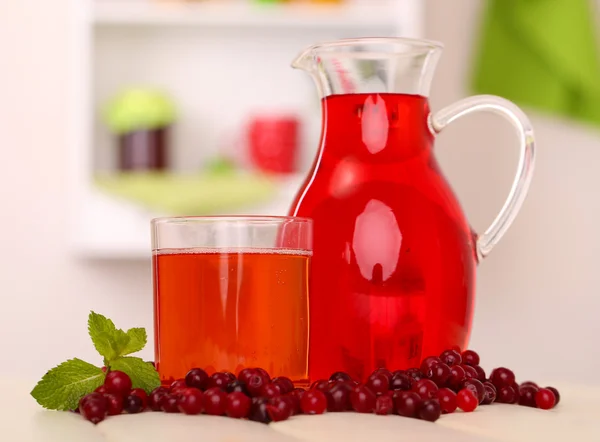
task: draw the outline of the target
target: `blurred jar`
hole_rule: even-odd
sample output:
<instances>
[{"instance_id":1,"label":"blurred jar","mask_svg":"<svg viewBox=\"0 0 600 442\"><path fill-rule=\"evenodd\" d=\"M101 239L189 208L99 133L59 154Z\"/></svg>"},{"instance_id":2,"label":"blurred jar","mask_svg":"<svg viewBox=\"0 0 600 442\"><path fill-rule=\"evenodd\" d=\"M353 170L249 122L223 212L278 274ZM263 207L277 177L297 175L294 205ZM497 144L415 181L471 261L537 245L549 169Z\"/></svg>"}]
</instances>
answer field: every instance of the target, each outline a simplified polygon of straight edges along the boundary
<instances>
[{"instance_id":1,"label":"blurred jar","mask_svg":"<svg viewBox=\"0 0 600 442\"><path fill-rule=\"evenodd\" d=\"M299 149L299 134L300 120L294 115L274 114L272 115L259 115L250 119L247 134L250 160L253 166L264 172L287 174L296 172Z\"/></svg>"}]
</instances>

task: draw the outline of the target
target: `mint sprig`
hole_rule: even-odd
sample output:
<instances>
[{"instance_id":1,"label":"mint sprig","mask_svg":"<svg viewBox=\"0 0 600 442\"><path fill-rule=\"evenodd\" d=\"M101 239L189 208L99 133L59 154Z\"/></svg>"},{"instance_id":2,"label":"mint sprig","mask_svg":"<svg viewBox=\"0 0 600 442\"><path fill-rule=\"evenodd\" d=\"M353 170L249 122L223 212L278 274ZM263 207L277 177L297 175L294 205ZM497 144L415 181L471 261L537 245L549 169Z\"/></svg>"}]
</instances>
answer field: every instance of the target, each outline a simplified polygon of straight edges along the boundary
<instances>
[{"instance_id":1,"label":"mint sprig","mask_svg":"<svg viewBox=\"0 0 600 442\"><path fill-rule=\"evenodd\" d=\"M147 334L144 328L133 328L126 331L117 329L112 320L92 311L88 318L88 332L97 351L104 359L104 365L108 371L119 370L128 374L132 381L133 388L141 388L148 392L161 385L158 373L152 365L137 357L127 356L143 349L147 342ZM101 367L97 367L79 359L71 359L48 371L30 393L42 407L55 410L70 410L76 408L81 397L92 392L98 387L103 384L106 374Z\"/></svg>"}]
</instances>

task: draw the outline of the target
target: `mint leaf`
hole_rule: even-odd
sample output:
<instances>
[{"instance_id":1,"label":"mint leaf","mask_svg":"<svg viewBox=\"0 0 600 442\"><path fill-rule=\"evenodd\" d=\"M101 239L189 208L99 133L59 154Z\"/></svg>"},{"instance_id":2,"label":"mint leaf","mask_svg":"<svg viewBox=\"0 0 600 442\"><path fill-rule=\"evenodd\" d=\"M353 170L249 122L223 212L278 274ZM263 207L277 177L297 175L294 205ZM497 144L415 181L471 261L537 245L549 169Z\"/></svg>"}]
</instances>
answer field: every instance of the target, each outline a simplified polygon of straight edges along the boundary
<instances>
[{"instance_id":1,"label":"mint leaf","mask_svg":"<svg viewBox=\"0 0 600 442\"><path fill-rule=\"evenodd\" d=\"M125 355L137 352L143 349L147 342L147 334L144 328L132 328L127 331L126 335L129 337L129 341L127 345L122 349L121 355Z\"/></svg>"},{"instance_id":2,"label":"mint leaf","mask_svg":"<svg viewBox=\"0 0 600 442\"><path fill-rule=\"evenodd\" d=\"M102 369L79 359L75 358L67 361L48 371L30 393L42 407L54 410L72 410L77 408L80 398L87 394L92 392L104 382L105 374Z\"/></svg>"},{"instance_id":3,"label":"mint leaf","mask_svg":"<svg viewBox=\"0 0 600 442\"><path fill-rule=\"evenodd\" d=\"M112 321L102 315L91 311L88 320L88 328L89 334L96 349L105 359L105 363L124 354L124 350L129 344L130 338L123 330L117 329Z\"/></svg>"},{"instance_id":4,"label":"mint leaf","mask_svg":"<svg viewBox=\"0 0 600 442\"><path fill-rule=\"evenodd\" d=\"M132 379L132 388L139 388L143 389L148 393L160 385L160 380L159 375L155 368L149 363L137 357L122 357L110 362L110 370L119 370L125 372Z\"/></svg>"}]
</instances>

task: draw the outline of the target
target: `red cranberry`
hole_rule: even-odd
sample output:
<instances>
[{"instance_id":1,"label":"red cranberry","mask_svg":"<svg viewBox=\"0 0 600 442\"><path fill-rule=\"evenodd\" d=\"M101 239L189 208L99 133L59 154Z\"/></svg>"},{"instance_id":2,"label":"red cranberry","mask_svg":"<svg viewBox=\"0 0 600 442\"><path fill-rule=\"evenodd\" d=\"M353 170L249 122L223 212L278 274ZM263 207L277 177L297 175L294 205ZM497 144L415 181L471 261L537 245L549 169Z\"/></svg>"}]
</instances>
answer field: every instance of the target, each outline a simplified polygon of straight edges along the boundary
<instances>
[{"instance_id":1,"label":"red cranberry","mask_svg":"<svg viewBox=\"0 0 600 442\"><path fill-rule=\"evenodd\" d=\"M107 400L100 393L92 393L85 396L80 400L79 411L84 418L94 424L97 424L103 420L107 413ZM96 395L98 396L91 396Z\"/></svg>"},{"instance_id":2,"label":"red cranberry","mask_svg":"<svg viewBox=\"0 0 600 442\"><path fill-rule=\"evenodd\" d=\"M532 386L538 389L540 388L537 383L531 381L527 381L522 383L519 385L519 388L528 386Z\"/></svg>"},{"instance_id":3,"label":"red cranberry","mask_svg":"<svg viewBox=\"0 0 600 442\"><path fill-rule=\"evenodd\" d=\"M539 389L532 385L528 384L519 388L519 402L518 400L519 405L531 407L536 408L536 401L535 397L537 392Z\"/></svg>"},{"instance_id":4,"label":"red cranberry","mask_svg":"<svg viewBox=\"0 0 600 442\"><path fill-rule=\"evenodd\" d=\"M203 407L206 414L211 415L220 416L225 414L226 408L226 402L227 394L223 390L218 387L213 387L206 390L203 399Z\"/></svg>"},{"instance_id":5,"label":"red cranberry","mask_svg":"<svg viewBox=\"0 0 600 442\"><path fill-rule=\"evenodd\" d=\"M349 381L341 381L333 384L326 393L327 403L327 410L331 412L341 412L349 410L352 408L350 400L350 395L353 389L353 387Z\"/></svg>"},{"instance_id":6,"label":"red cranberry","mask_svg":"<svg viewBox=\"0 0 600 442\"><path fill-rule=\"evenodd\" d=\"M509 369L502 367L493 370L490 376L490 380L498 390L500 387L511 386L515 383L515 376L513 372Z\"/></svg>"},{"instance_id":7,"label":"red cranberry","mask_svg":"<svg viewBox=\"0 0 600 442\"><path fill-rule=\"evenodd\" d=\"M460 353L455 350L447 350L443 352L442 352L440 356L440 360L444 363L450 367L454 366L455 365L460 365L462 362L462 358Z\"/></svg>"},{"instance_id":8,"label":"red cranberry","mask_svg":"<svg viewBox=\"0 0 600 442\"><path fill-rule=\"evenodd\" d=\"M106 394L108 394L108 392L105 385L102 385L98 387L94 390L94 392L105 395Z\"/></svg>"},{"instance_id":9,"label":"red cranberry","mask_svg":"<svg viewBox=\"0 0 600 442\"><path fill-rule=\"evenodd\" d=\"M272 398L266 406L268 414L273 422L277 422L287 420L292 414L293 408L288 398L279 396Z\"/></svg>"},{"instance_id":10,"label":"red cranberry","mask_svg":"<svg viewBox=\"0 0 600 442\"><path fill-rule=\"evenodd\" d=\"M267 371L262 368L255 368L255 371L265 379L266 383L270 382L271 380L271 378Z\"/></svg>"},{"instance_id":11,"label":"red cranberry","mask_svg":"<svg viewBox=\"0 0 600 442\"><path fill-rule=\"evenodd\" d=\"M458 392L457 397L457 406L465 412L470 412L474 411L477 407L479 402L477 397L473 391L468 389L463 389Z\"/></svg>"},{"instance_id":12,"label":"red cranberry","mask_svg":"<svg viewBox=\"0 0 600 442\"><path fill-rule=\"evenodd\" d=\"M140 413L143 409L143 404L142 400L139 396L130 394L124 398L123 403L123 410L127 413L131 414L135 414Z\"/></svg>"},{"instance_id":13,"label":"red cranberry","mask_svg":"<svg viewBox=\"0 0 600 442\"><path fill-rule=\"evenodd\" d=\"M277 377L272 380L272 384L277 385L279 388L282 395L284 395L290 392L295 388L293 383L289 378L285 377L281 376L283 377Z\"/></svg>"},{"instance_id":14,"label":"red cranberry","mask_svg":"<svg viewBox=\"0 0 600 442\"><path fill-rule=\"evenodd\" d=\"M412 378L413 382L418 381L426 377L425 376L418 368L411 368L407 370L406 369L406 374Z\"/></svg>"},{"instance_id":15,"label":"red cranberry","mask_svg":"<svg viewBox=\"0 0 600 442\"><path fill-rule=\"evenodd\" d=\"M238 379L236 377L233 373L226 371L222 372L222 373L228 376L230 381L231 382L232 382Z\"/></svg>"},{"instance_id":16,"label":"red cranberry","mask_svg":"<svg viewBox=\"0 0 600 442\"><path fill-rule=\"evenodd\" d=\"M175 393L188 387L186 383L185 379L179 379L175 381L170 385L170 391L171 393Z\"/></svg>"},{"instance_id":17,"label":"red cranberry","mask_svg":"<svg viewBox=\"0 0 600 442\"><path fill-rule=\"evenodd\" d=\"M554 407L556 403L556 399L553 392L551 390L544 388L538 390L535 396L535 400L538 408L545 410L550 409Z\"/></svg>"},{"instance_id":18,"label":"red cranberry","mask_svg":"<svg viewBox=\"0 0 600 442\"><path fill-rule=\"evenodd\" d=\"M457 406L457 397L456 393L451 390L447 388L440 388L437 393L437 398L439 402L441 409L443 413L452 413L456 410Z\"/></svg>"},{"instance_id":19,"label":"red cranberry","mask_svg":"<svg viewBox=\"0 0 600 442\"><path fill-rule=\"evenodd\" d=\"M474 392L478 399L479 403L482 403L485 397L485 389L482 383L476 379L467 379L463 384L463 389L465 388L470 390Z\"/></svg>"},{"instance_id":20,"label":"red cranberry","mask_svg":"<svg viewBox=\"0 0 600 442\"><path fill-rule=\"evenodd\" d=\"M313 389L305 392L301 400L301 407L302 411L306 414L322 414L326 410L327 406L327 400L324 393L322 391Z\"/></svg>"},{"instance_id":21,"label":"red cranberry","mask_svg":"<svg viewBox=\"0 0 600 442\"><path fill-rule=\"evenodd\" d=\"M236 380L231 382L227 385L227 390L226 388L227 393L240 392L248 396L250 396L250 394L244 382L239 380Z\"/></svg>"},{"instance_id":22,"label":"red cranberry","mask_svg":"<svg viewBox=\"0 0 600 442\"><path fill-rule=\"evenodd\" d=\"M225 390L230 382L232 382L232 380L227 373L216 372L211 375L207 383L207 388L212 388L216 387Z\"/></svg>"},{"instance_id":23,"label":"red cranberry","mask_svg":"<svg viewBox=\"0 0 600 442\"><path fill-rule=\"evenodd\" d=\"M250 398L241 392L236 391L229 394L226 399L226 412L227 416L234 418L243 418L247 417L250 411L251 403Z\"/></svg>"},{"instance_id":24,"label":"red cranberry","mask_svg":"<svg viewBox=\"0 0 600 442\"><path fill-rule=\"evenodd\" d=\"M554 395L556 400L555 402L555 406L559 404L560 400L560 395L557 389L553 387L544 387L548 390L552 391Z\"/></svg>"},{"instance_id":25,"label":"red cranberry","mask_svg":"<svg viewBox=\"0 0 600 442\"><path fill-rule=\"evenodd\" d=\"M164 387L158 387L152 391L148 399L148 405L151 410L156 411L160 411L162 408L162 401L168 393L168 389Z\"/></svg>"},{"instance_id":26,"label":"red cranberry","mask_svg":"<svg viewBox=\"0 0 600 442\"><path fill-rule=\"evenodd\" d=\"M392 380L390 384L390 390L399 390L406 391L411 389L412 383L411 378L407 374L403 373L397 373L393 375Z\"/></svg>"},{"instance_id":27,"label":"red cranberry","mask_svg":"<svg viewBox=\"0 0 600 442\"><path fill-rule=\"evenodd\" d=\"M310 385L310 390L318 390L324 392L328 390L330 385L329 386L329 381L325 380L318 380L314 382Z\"/></svg>"},{"instance_id":28,"label":"red cranberry","mask_svg":"<svg viewBox=\"0 0 600 442\"><path fill-rule=\"evenodd\" d=\"M372 372L371 376L383 375L387 378L388 382L388 384L390 383L393 376L391 372L387 369L382 367L383 368L378 368Z\"/></svg>"},{"instance_id":29,"label":"red cranberry","mask_svg":"<svg viewBox=\"0 0 600 442\"><path fill-rule=\"evenodd\" d=\"M515 403L518 399L517 398L516 390L510 386L500 387L497 391L496 402L500 403L511 404Z\"/></svg>"},{"instance_id":30,"label":"red cranberry","mask_svg":"<svg viewBox=\"0 0 600 442\"><path fill-rule=\"evenodd\" d=\"M419 409L418 413L418 417L422 420L431 422L435 422L441 415L441 408L440 404L437 400L433 399L429 399L424 401Z\"/></svg>"},{"instance_id":31,"label":"red cranberry","mask_svg":"<svg viewBox=\"0 0 600 442\"><path fill-rule=\"evenodd\" d=\"M258 373L253 373L248 379L246 383L247 389L252 396L258 396L262 393L262 389L268 382L264 377Z\"/></svg>"},{"instance_id":32,"label":"red cranberry","mask_svg":"<svg viewBox=\"0 0 600 442\"><path fill-rule=\"evenodd\" d=\"M287 395L291 397L294 399L293 403L294 407L293 414L301 414L302 412L300 404L302 398L305 392L305 390L301 388L296 388Z\"/></svg>"},{"instance_id":33,"label":"red cranberry","mask_svg":"<svg viewBox=\"0 0 600 442\"><path fill-rule=\"evenodd\" d=\"M450 375L447 381L448 386L456 391L458 391L462 385L463 382L467 379L465 370L462 366L455 365L450 368Z\"/></svg>"},{"instance_id":34,"label":"red cranberry","mask_svg":"<svg viewBox=\"0 0 600 442\"><path fill-rule=\"evenodd\" d=\"M107 374L105 379L104 384L107 393L115 394L117 395L124 396L128 394L132 387L132 382L129 376L125 373L121 371L112 371Z\"/></svg>"},{"instance_id":35,"label":"red cranberry","mask_svg":"<svg viewBox=\"0 0 600 442\"><path fill-rule=\"evenodd\" d=\"M344 372L335 372L330 376L329 380L330 382L347 381L351 381L352 379L350 375Z\"/></svg>"},{"instance_id":36,"label":"red cranberry","mask_svg":"<svg viewBox=\"0 0 600 442\"><path fill-rule=\"evenodd\" d=\"M209 377L207 373L203 369L197 368L192 368L186 375L184 380L187 387L196 388L202 390L206 389Z\"/></svg>"},{"instance_id":37,"label":"red cranberry","mask_svg":"<svg viewBox=\"0 0 600 442\"><path fill-rule=\"evenodd\" d=\"M486 405L492 404L496 399L497 392L494 386L490 382L486 382L482 385L484 385L485 394L483 402L481 402L481 404Z\"/></svg>"},{"instance_id":38,"label":"red cranberry","mask_svg":"<svg viewBox=\"0 0 600 442\"><path fill-rule=\"evenodd\" d=\"M462 367L465 371L466 380L467 379L476 379L478 378L478 374L474 367L473 366L465 365L463 363Z\"/></svg>"},{"instance_id":39,"label":"red cranberry","mask_svg":"<svg viewBox=\"0 0 600 442\"><path fill-rule=\"evenodd\" d=\"M388 415L392 413L394 408L393 400L391 396L385 395L377 397L375 405L375 413L378 415Z\"/></svg>"},{"instance_id":40,"label":"red cranberry","mask_svg":"<svg viewBox=\"0 0 600 442\"><path fill-rule=\"evenodd\" d=\"M181 393L178 398L178 405L179 411L185 414L192 415L196 415L202 413L203 403L203 393L199 389L193 388L185 388Z\"/></svg>"},{"instance_id":41,"label":"red cranberry","mask_svg":"<svg viewBox=\"0 0 600 442\"><path fill-rule=\"evenodd\" d=\"M140 388L136 388L136 389L131 390L130 395L134 395L139 397L142 401L142 410L143 410L147 407L148 401L148 396L145 390L144 390Z\"/></svg>"},{"instance_id":42,"label":"red cranberry","mask_svg":"<svg viewBox=\"0 0 600 442\"><path fill-rule=\"evenodd\" d=\"M486 374L482 367L478 365L474 366L473 367L477 374L476 379L482 382L486 381Z\"/></svg>"},{"instance_id":43,"label":"red cranberry","mask_svg":"<svg viewBox=\"0 0 600 442\"><path fill-rule=\"evenodd\" d=\"M108 393L103 396L106 398L107 406L107 413L109 416L118 415L122 413L123 409L123 398L120 396Z\"/></svg>"},{"instance_id":44,"label":"red cranberry","mask_svg":"<svg viewBox=\"0 0 600 442\"><path fill-rule=\"evenodd\" d=\"M238 376L238 380L246 384L247 384L250 377L254 374L255 374L255 370L251 368L245 368L239 372Z\"/></svg>"},{"instance_id":45,"label":"red cranberry","mask_svg":"<svg viewBox=\"0 0 600 442\"><path fill-rule=\"evenodd\" d=\"M437 385L432 381L428 379L423 379L413 384L412 390L418 394L424 400L433 398L436 396L438 389Z\"/></svg>"},{"instance_id":46,"label":"red cranberry","mask_svg":"<svg viewBox=\"0 0 600 442\"><path fill-rule=\"evenodd\" d=\"M414 392L410 391L402 391L396 396L394 400L395 409L398 415L406 417L416 417L418 411L422 404L422 400L418 394Z\"/></svg>"},{"instance_id":47,"label":"red cranberry","mask_svg":"<svg viewBox=\"0 0 600 442\"><path fill-rule=\"evenodd\" d=\"M441 359L439 357L435 356L429 356L423 360L420 367L420 371L425 374L427 374L432 367L437 364L441 363Z\"/></svg>"},{"instance_id":48,"label":"red cranberry","mask_svg":"<svg viewBox=\"0 0 600 442\"><path fill-rule=\"evenodd\" d=\"M281 395L281 392L279 386L273 383L269 383L269 384L264 385L261 391L260 395L268 399L276 397Z\"/></svg>"},{"instance_id":49,"label":"red cranberry","mask_svg":"<svg viewBox=\"0 0 600 442\"><path fill-rule=\"evenodd\" d=\"M350 394L350 400L353 408L356 412L361 413L369 413L373 412L375 406L376 400L376 395L371 389L364 385L355 386Z\"/></svg>"},{"instance_id":50,"label":"red cranberry","mask_svg":"<svg viewBox=\"0 0 600 442\"><path fill-rule=\"evenodd\" d=\"M373 373L368 379L366 385L368 388L378 396L383 394L389 390L389 380L387 376L383 373Z\"/></svg>"},{"instance_id":51,"label":"red cranberry","mask_svg":"<svg viewBox=\"0 0 600 442\"><path fill-rule=\"evenodd\" d=\"M167 394L161 401L161 407L164 412L169 413L178 413L179 411L178 404L179 396L174 394Z\"/></svg>"},{"instance_id":52,"label":"red cranberry","mask_svg":"<svg viewBox=\"0 0 600 442\"><path fill-rule=\"evenodd\" d=\"M445 386L451 374L450 367L444 363L440 363L433 366L427 373L427 377L435 383L439 387Z\"/></svg>"},{"instance_id":53,"label":"red cranberry","mask_svg":"<svg viewBox=\"0 0 600 442\"><path fill-rule=\"evenodd\" d=\"M249 420L263 423L267 424L272 421L267 411L268 399L259 397L253 397L252 400L249 416L248 415Z\"/></svg>"},{"instance_id":54,"label":"red cranberry","mask_svg":"<svg viewBox=\"0 0 600 442\"><path fill-rule=\"evenodd\" d=\"M469 350L465 350L462 354L462 363L466 365L472 366L479 365L480 361L480 357L479 356L475 351Z\"/></svg>"}]
</instances>

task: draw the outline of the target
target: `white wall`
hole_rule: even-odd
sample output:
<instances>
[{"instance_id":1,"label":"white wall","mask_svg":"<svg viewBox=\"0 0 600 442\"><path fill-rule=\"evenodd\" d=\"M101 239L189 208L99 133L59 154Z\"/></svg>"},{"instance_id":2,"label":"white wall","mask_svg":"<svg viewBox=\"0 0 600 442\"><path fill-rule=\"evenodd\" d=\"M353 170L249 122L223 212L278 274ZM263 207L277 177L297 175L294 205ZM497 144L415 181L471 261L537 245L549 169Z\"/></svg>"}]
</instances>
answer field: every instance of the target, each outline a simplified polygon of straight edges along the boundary
<instances>
[{"instance_id":1,"label":"white wall","mask_svg":"<svg viewBox=\"0 0 600 442\"><path fill-rule=\"evenodd\" d=\"M0 54L4 54L0 74L0 142L2 146L0 177L2 249L0 257L0 284L3 300L0 316L0 373L38 377L50 366L74 355L98 362L86 335L86 313L90 308L113 317L121 326L152 326L150 270L147 262L80 262L68 255L66 247L68 210L67 191L67 105L69 74L68 33L68 0L45 1L25 0L0 3ZM600 130L531 114L538 136L538 162L531 193L513 228L480 268L478 295L472 343L485 357L484 367L502 363L516 368L518 378L567 378L579 381L598 382L594 372L600 368L600 356L593 338L600 336L599 321L600 299L596 294L600 279L594 260L600 245L600 199L595 190L600 187L600 175L596 171L600 156ZM458 122L439 138L437 147L441 162L476 228L483 230L499 208L508 189L516 160L515 140L506 123L485 115ZM432 103L434 110L467 94L465 81L479 0L428 0L427 37L445 42L446 50L434 83ZM145 353L149 358L153 351L149 347Z\"/></svg>"}]
</instances>

